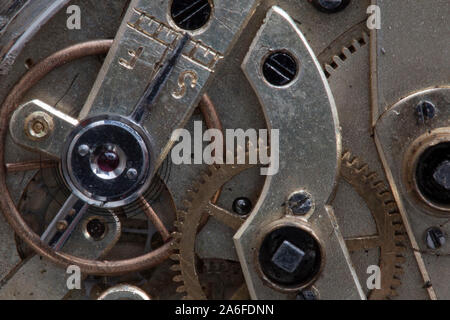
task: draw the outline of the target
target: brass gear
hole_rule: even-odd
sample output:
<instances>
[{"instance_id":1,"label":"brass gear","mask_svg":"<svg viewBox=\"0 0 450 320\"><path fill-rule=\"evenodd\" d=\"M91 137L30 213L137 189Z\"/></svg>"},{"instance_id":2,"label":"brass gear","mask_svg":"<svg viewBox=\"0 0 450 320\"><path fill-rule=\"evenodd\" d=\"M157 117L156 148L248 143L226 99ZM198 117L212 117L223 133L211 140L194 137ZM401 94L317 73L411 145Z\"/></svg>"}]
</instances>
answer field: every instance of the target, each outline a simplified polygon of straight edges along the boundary
<instances>
[{"instance_id":1,"label":"brass gear","mask_svg":"<svg viewBox=\"0 0 450 320\"><path fill-rule=\"evenodd\" d=\"M379 179L378 175L370 170L367 164L357 157L353 156L350 152L343 152L340 176L348 183L349 183L365 202L372 215L377 227L378 233L376 236L363 237L357 237L349 239L345 239L348 248L350 252L355 251L372 249L378 247L380 248L379 264L381 271L381 289L373 290L369 293L368 298L373 300L388 299L397 295L395 290L401 283L400 278L403 273L402 265L405 260L403 253L406 249L405 244L405 231L403 227L401 216L393 196L386 183Z\"/></svg>"},{"instance_id":2,"label":"brass gear","mask_svg":"<svg viewBox=\"0 0 450 320\"><path fill-rule=\"evenodd\" d=\"M205 214L215 217L219 221L233 229L236 230L241 226L245 219L213 204L211 201L218 190L226 183L238 174L255 166L256 165L223 165L221 166L210 166L207 172L201 175L201 179L194 185L192 190L187 191L187 196L183 203L185 210L179 210L177 214L177 221L175 225L178 231L174 233L174 238L177 239L175 246L175 252L171 258L177 262L172 266L172 270L181 273L172 279L183 284L177 289L177 292L186 293L186 299L203 300L207 298L201 285L196 265L195 242L199 227L201 226ZM241 299L248 298L248 293L245 284L237 290L231 299Z\"/></svg>"},{"instance_id":3,"label":"brass gear","mask_svg":"<svg viewBox=\"0 0 450 320\"><path fill-rule=\"evenodd\" d=\"M378 235L373 237L359 237L346 240L349 251L366 250L375 246L380 248L380 262L382 285L381 290L374 290L369 294L369 299L387 299L396 295L395 289L401 284L400 277L403 271L401 264L405 262L402 253L405 249L404 242L404 231L399 212L392 195L385 183L379 180L377 175L369 170L368 166L349 152L345 152L342 157L341 177L351 185L365 201L377 225ZM235 230L239 228L245 219L215 205L211 201L217 191L226 183L234 177L246 170L250 169L253 165L225 165L221 166L211 166L208 171L202 175L200 180L187 192L187 196L183 204L185 208L178 211L176 224L177 231L174 236L177 240L175 244L175 252L171 258L177 262L171 267L173 271L180 272L172 279L181 284L176 291L186 294L186 299L202 300L207 298L201 285L196 265L195 240L205 214L212 216ZM249 297L244 284L231 299L238 299Z\"/></svg>"}]
</instances>

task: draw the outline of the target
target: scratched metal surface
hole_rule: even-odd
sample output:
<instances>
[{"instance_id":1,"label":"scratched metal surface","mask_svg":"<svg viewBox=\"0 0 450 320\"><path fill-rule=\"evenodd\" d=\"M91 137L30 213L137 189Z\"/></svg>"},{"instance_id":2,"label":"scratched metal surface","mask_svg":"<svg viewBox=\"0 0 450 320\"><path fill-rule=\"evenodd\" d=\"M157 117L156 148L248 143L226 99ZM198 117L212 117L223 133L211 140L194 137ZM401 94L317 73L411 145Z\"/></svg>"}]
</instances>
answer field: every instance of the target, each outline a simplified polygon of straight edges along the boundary
<instances>
[{"instance_id":1,"label":"scratched metal surface","mask_svg":"<svg viewBox=\"0 0 450 320\"><path fill-rule=\"evenodd\" d=\"M102 1L90 0L70 1L81 7L83 14L83 31L71 31L65 30L67 15L62 11L44 27L29 44L18 58L14 67L8 75L8 81L0 75L0 100L2 100L12 86L26 70L25 60L37 61L59 49L78 42L96 38L113 38L118 27L127 1L123 0ZM252 18L248 31L243 34L240 40L244 41L242 47L235 48L231 56L232 62L225 68L220 68L221 76L214 79L209 92L214 101L218 103L219 113L227 127L257 128L264 127L264 118L260 110L258 101L249 84L244 79L244 75L240 72L240 63L264 15L264 10L276 1L263 1L260 12ZM47 77L28 94L28 98L41 98L48 103L66 112L74 114L81 110L103 61L96 58L85 58L73 64L63 67ZM316 54L327 55L333 40L345 35L349 27L364 21L368 0L352 2L352 9L332 16L316 13L307 1L283 0L276 3L291 13ZM0 284L0 291L3 284L1 280L8 271L18 272L12 269L20 260L16 252L12 231L0 215ZM173 190L183 190L196 175L196 169L191 169L188 176L181 167L174 175L180 177L181 182L171 180ZM230 204L234 196L231 191L242 187L244 183L240 181L230 184L221 200L224 205ZM61 285L39 275L38 278L49 282L42 287L43 292L53 285ZM247 113L253 116L234 116L242 111L242 104L245 104ZM16 2L12 0L0 0L0 10L4 8L2 4ZM27 268L31 270L39 270L36 264ZM32 292L31 288L26 288L22 293ZM25 281L20 285L27 286L31 285ZM176 194L177 199L182 194ZM230 95L230 91L236 94ZM45 297L45 293L40 296Z\"/></svg>"},{"instance_id":2,"label":"scratched metal surface","mask_svg":"<svg viewBox=\"0 0 450 320\"><path fill-rule=\"evenodd\" d=\"M67 17L64 9L59 13L47 24L42 29L24 49L17 59L14 67L7 77L0 75L0 101L2 101L14 84L27 71L26 62L36 62L58 50L87 39L94 39L113 38L120 23L120 18L127 4L127 0L115 0L106 2L91 0L71 1L71 4L79 5L83 12L83 17L86 22L85 27L82 31L74 30L70 31L65 28ZM33 98L38 98L61 110L71 114L79 112L103 62L99 57L87 57L58 69L47 76L28 92L24 101ZM40 259L31 259L23 264L17 252L13 231L4 219L3 215L0 215L0 274L0 292L10 279L15 279L19 292L15 292L17 297L27 297L32 299L45 298L45 292L50 292L52 287L60 288L60 280L65 278L48 276L51 270L61 270L50 266L41 268L50 271L47 273L39 274L37 270L42 263ZM43 292L38 294L35 281L26 281L36 271L37 279L45 279L39 287ZM21 172L11 178L22 183L22 190L31 177L28 173L26 179L20 178ZM25 272L23 282L17 282L19 278L14 277L17 272ZM12 160L20 160L17 154L6 154ZM62 298L61 290L57 290L52 297L57 298ZM105 15L99 15L98 12L105 12ZM27 296L26 292L34 294ZM20 196L19 190L16 194ZM29 273L24 270L31 270Z\"/></svg>"}]
</instances>

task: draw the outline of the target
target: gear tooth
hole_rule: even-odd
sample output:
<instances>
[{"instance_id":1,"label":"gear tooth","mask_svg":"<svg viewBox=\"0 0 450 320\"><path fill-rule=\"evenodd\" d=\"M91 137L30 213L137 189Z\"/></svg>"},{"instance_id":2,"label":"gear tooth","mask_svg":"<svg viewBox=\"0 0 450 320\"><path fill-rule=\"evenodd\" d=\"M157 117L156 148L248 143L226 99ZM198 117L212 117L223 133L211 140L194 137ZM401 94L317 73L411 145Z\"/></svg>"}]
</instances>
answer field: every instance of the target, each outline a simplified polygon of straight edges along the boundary
<instances>
[{"instance_id":1,"label":"gear tooth","mask_svg":"<svg viewBox=\"0 0 450 320\"><path fill-rule=\"evenodd\" d=\"M385 209L392 215L394 215L398 214L398 209L397 205L395 201L386 201L388 202L384 202Z\"/></svg>"},{"instance_id":2,"label":"gear tooth","mask_svg":"<svg viewBox=\"0 0 450 320\"><path fill-rule=\"evenodd\" d=\"M378 180L378 174L374 172L369 172L366 176L367 180L370 181L371 185L372 188L375 189L383 188L384 187L384 183L383 182Z\"/></svg>"},{"instance_id":3,"label":"gear tooth","mask_svg":"<svg viewBox=\"0 0 450 320\"><path fill-rule=\"evenodd\" d=\"M177 218L179 219L177 220L173 223L175 227L176 229L177 227L178 233L181 233L181 230L183 230L184 223L184 219Z\"/></svg>"},{"instance_id":4,"label":"gear tooth","mask_svg":"<svg viewBox=\"0 0 450 320\"><path fill-rule=\"evenodd\" d=\"M186 211L182 210L178 210L177 213L178 218L180 222L184 222L188 214Z\"/></svg>"},{"instance_id":5,"label":"gear tooth","mask_svg":"<svg viewBox=\"0 0 450 320\"><path fill-rule=\"evenodd\" d=\"M407 244L407 237L406 239L405 235L396 235L395 238L396 243L401 243L402 245L403 247L406 242Z\"/></svg>"},{"instance_id":6,"label":"gear tooth","mask_svg":"<svg viewBox=\"0 0 450 320\"><path fill-rule=\"evenodd\" d=\"M176 263L174 264L170 267L170 271L171 270L175 272L180 272L181 270L181 265Z\"/></svg>"},{"instance_id":7,"label":"gear tooth","mask_svg":"<svg viewBox=\"0 0 450 320\"><path fill-rule=\"evenodd\" d=\"M357 171L358 172L359 172L358 169L360 166L360 162L359 158L358 158L354 156L352 156L352 157L349 162L348 161L349 166L353 167L353 169Z\"/></svg>"},{"instance_id":8,"label":"gear tooth","mask_svg":"<svg viewBox=\"0 0 450 320\"><path fill-rule=\"evenodd\" d=\"M181 286L179 286L176 290L177 293L186 293L187 291L185 286L183 285Z\"/></svg>"},{"instance_id":9,"label":"gear tooth","mask_svg":"<svg viewBox=\"0 0 450 320\"><path fill-rule=\"evenodd\" d=\"M377 173L375 172L370 172L367 176L367 178L370 183L372 189L379 190L385 190L386 188L386 187L383 181L379 180L379 177Z\"/></svg>"},{"instance_id":10,"label":"gear tooth","mask_svg":"<svg viewBox=\"0 0 450 320\"><path fill-rule=\"evenodd\" d=\"M395 270L394 274L396 277L400 277L401 276L405 273L404 269L400 266L395 266Z\"/></svg>"},{"instance_id":11,"label":"gear tooth","mask_svg":"<svg viewBox=\"0 0 450 320\"><path fill-rule=\"evenodd\" d=\"M346 47L344 47L342 51L342 53L347 57L345 58L349 58L352 54L350 50Z\"/></svg>"},{"instance_id":12,"label":"gear tooth","mask_svg":"<svg viewBox=\"0 0 450 320\"><path fill-rule=\"evenodd\" d=\"M401 216L400 214L392 214L394 215L390 215L389 218L391 222L394 226L394 229L395 227L397 232L397 230L399 231L403 228Z\"/></svg>"},{"instance_id":13,"label":"gear tooth","mask_svg":"<svg viewBox=\"0 0 450 320\"><path fill-rule=\"evenodd\" d=\"M405 263L406 261L405 257L403 256L399 255L395 257L395 261L397 265L400 265Z\"/></svg>"},{"instance_id":14,"label":"gear tooth","mask_svg":"<svg viewBox=\"0 0 450 320\"><path fill-rule=\"evenodd\" d=\"M173 277L173 281L179 283L179 282L183 282L183 277L180 273L180 275L177 275Z\"/></svg>"},{"instance_id":15,"label":"gear tooth","mask_svg":"<svg viewBox=\"0 0 450 320\"><path fill-rule=\"evenodd\" d=\"M357 163L359 165L356 171L358 172L356 173L363 175L366 179L370 179L369 178L372 173L369 170L369 166L366 164L362 164L361 166L361 162L358 158Z\"/></svg>"},{"instance_id":16,"label":"gear tooth","mask_svg":"<svg viewBox=\"0 0 450 320\"><path fill-rule=\"evenodd\" d=\"M180 232L173 232L172 235L173 238L177 240L181 239L182 235Z\"/></svg>"},{"instance_id":17,"label":"gear tooth","mask_svg":"<svg viewBox=\"0 0 450 320\"><path fill-rule=\"evenodd\" d=\"M174 226L178 229L172 234L175 240L183 239L183 241L171 241L176 243L174 253L169 257L176 262L169 268L175 273L172 281L179 282L181 286L177 288L177 292L184 296L183 299L191 299L191 295L202 297L203 295L196 269L196 264L191 262L194 254L191 249L196 247L183 244L195 242L197 228L191 228L192 223L197 223L201 220L202 214L202 210L193 210L194 205L196 207L208 203L203 201L210 200L198 197L204 191L212 192L210 184L216 187L217 181L224 183L249 167L246 166L216 165L212 165L207 168L207 172L202 173L198 180L193 182L192 191L187 193L187 197L192 199L183 199L181 209L177 211L177 220Z\"/></svg>"},{"instance_id":18,"label":"gear tooth","mask_svg":"<svg viewBox=\"0 0 450 320\"><path fill-rule=\"evenodd\" d=\"M352 41L352 44L355 48L357 50L361 48L361 46L359 42L355 39Z\"/></svg>"},{"instance_id":19,"label":"gear tooth","mask_svg":"<svg viewBox=\"0 0 450 320\"><path fill-rule=\"evenodd\" d=\"M334 63L339 67L343 66L344 64L343 60L338 56L333 56L333 58L332 58Z\"/></svg>"},{"instance_id":20,"label":"gear tooth","mask_svg":"<svg viewBox=\"0 0 450 320\"><path fill-rule=\"evenodd\" d=\"M385 203L389 203L394 201L392 195L390 191L380 186L380 190L381 189L383 190L378 193L378 197Z\"/></svg>"},{"instance_id":21,"label":"gear tooth","mask_svg":"<svg viewBox=\"0 0 450 320\"><path fill-rule=\"evenodd\" d=\"M171 260L176 261L180 261L180 254L172 254L170 257Z\"/></svg>"},{"instance_id":22,"label":"gear tooth","mask_svg":"<svg viewBox=\"0 0 450 320\"><path fill-rule=\"evenodd\" d=\"M342 160L347 162L351 162L352 156L351 152L347 151L345 151L342 156Z\"/></svg>"},{"instance_id":23,"label":"gear tooth","mask_svg":"<svg viewBox=\"0 0 450 320\"><path fill-rule=\"evenodd\" d=\"M379 177L377 173L369 171L369 166L363 161L357 157L353 156L351 152L345 151L341 157L342 162L341 175L364 199L372 212L373 217L383 219L379 221L382 224L377 227L388 229L382 230L383 240L387 242L385 246L382 242L380 246L382 249L381 263L389 264L395 266L392 268L387 268L383 275L388 279L389 283L383 290L372 296L373 299L382 298L389 298L391 294L395 297L395 288L400 285L400 278L403 273L401 265L405 263L403 252L407 249L401 215L399 214L397 205L392 195L383 179ZM359 43L354 42L355 50L364 44L364 40ZM389 286L392 282L392 287ZM354 53L356 51L350 50Z\"/></svg>"},{"instance_id":24,"label":"gear tooth","mask_svg":"<svg viewBox=\"0 0 450 320\"><path fill-rule=\"evenodd\" d=\"M329 74L332 74L334 71L333 67L331 65L327 64L325 64L324 67L325 71Z\"/></svg>"},{"instance_id":25,"label":"gear tooth","mask_svg":"<svg viewBox=\"0 0 450 320\"><path fill-rule=\"evenodd\" d=\"M394 229L394 232L398 234L403 234L405 231L405 229L402 224L395 224L393 225Z\"/></svg>"}]
</instances>

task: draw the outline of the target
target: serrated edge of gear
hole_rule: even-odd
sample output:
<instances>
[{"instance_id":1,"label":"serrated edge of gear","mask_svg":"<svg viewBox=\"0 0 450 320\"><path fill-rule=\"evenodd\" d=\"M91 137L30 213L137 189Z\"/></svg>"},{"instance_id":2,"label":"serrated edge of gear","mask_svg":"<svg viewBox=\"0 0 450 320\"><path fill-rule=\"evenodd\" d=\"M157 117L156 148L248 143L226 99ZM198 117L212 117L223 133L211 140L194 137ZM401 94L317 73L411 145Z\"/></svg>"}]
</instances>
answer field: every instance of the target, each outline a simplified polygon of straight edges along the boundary
<instances>
[{"instance_id":1,"label":"serrated edge of gear","mask_svg":"<svg viewBox=\"0 0 450 320\"><path fill-rule=\"evenodd\" d=\"M324 64L323 69L325 74L328 79L335 73L335 71L345 64L347 59L351 59L352 55L357 54L359 50L369 44L369 35L363 31L358 39L353 39L352 43L348 46L343 47L340 54L332 56L329 62Z\"/></svg>"},{"instance_id":2,"label":"serrated edge of gear","mask_svg":"<svg viewBox=\"0 0 450 320\"><path fill-rule=\"evenodd\" d=\"M380 232L379 224L385 226L384 236L391 240L389 246L385 245L380 248L380 264L382 271L382 279L388 279L388 285L371 292L371 299L382 299L391 298L397 296L396 289L401 283L402 265L405 260L403 253L405 249L405 233L397 206L391 192L385 183L379 179L377 174L369 170L368 165L347 151L342 156L342 164L340 176L352 186L364 200L370 210ZM177 240L174 244L174 253L171 257L176 263L170 268L177 273L172 280L180 284L176 291L185 294L184 299L195 299L202 300L206 298L199 282L195 265L195 240L198 224L192 224L192 215L198 214L196 221L200 220L202 213L201 208L214 194L222 185L240 173L250 168L252 166L211 166L192 187L187 194L183 210L178 210L175 226L177 230L172 236ZM192 244L192 248L186 248L181 245L187 241ZM184 222L188 219L190 223ZM185 229L190 227L190 231Z\"/></svg>"},{"instance_id":3,"label":"serrated edge of gear","mask_svg":"<svg viewBox=\"0 0 450 320\"><path fill-rule=\"evenodd\" d=\"M195 263L195 240L199 223L204 212L202 209L223 185L237 175L255 166L247 164L248 165L214 165L209 167L207 171L203 173L198 181L194 182L192 189L187 191L185 199L183 202L184 209L177 211L177 220L175 224L176 230L173 235L176 240L174 243L174 253L170 258L176 262L170 269L178 273L172 280L180 284L176 292L185 294L183 299L192 300L204 300L206 297L199 281ZM189 223L184 222L189 218Z\"/></svg>"},{"instance_id":4,"label":"serrated edge of gear","mask_svg":"<svg viewBox=\"0 0 450 320\"><path fill-rule=\"evenodd\" d=\"M376 195L374 198L382 204L379 208L383 209L384 215L390 218L388 226L394 231L390 233L392 237L393 249L391 256L391 265L383 265L384 269L388 268L387 276L381 269L382 279L389 279L389 285L383 287L379 290L372 290L369 296L370 299L389 299L398 296L396 290L401 284L401 276L404 272L401 266L406 260L402 253L406 250L406 246L407 240L400 213L395 200L391 191L386 183L378 178L378 174L370 171L368 165L348 151L345 151L342 155L342 163L340 176L346 180L343 174L343 170L347 167L352 170L354 175L361 177L362 186L367 182L370 188L365 195L360 195L368 205L371 200L371 193ZM346 63L363 48L369 44L370 38L366 31L362 31L360 37L353 39L350 45L342 47L341 54L332 56L329 62L324 64L323 69L328 80ZM377 213L377 205L369 210L375 220L374 212ZM351 185L357 190L359 188L355 185ZM380 254L380 262L383 262L382 256ZM377 223L377 230L379 228Z\"/></svg>"},{"instance_id":5,"label":"serrated edge of gear","mask_svg":"<svg viewBox=\"0 0 450 320\"><path fill-rule=\"evenodd\" d=\"M404 272L401 265L405 262L405 258L403 254L406 249L405 244L407 240L400 213L391 191L384 181L379 178L377 173L370 171L369 166L359 158L347 151L342 154L342 164L340 173L340 177L352 186L363 199L367 205L376 223L379 237L382 237L380 249L380 256L379 263L381 270L382 282L385 278L388 284L377 290L372 290L369 297L371 299L389 299L397 296L396 290L401 284L401 276ZM381 234L380 226L383 226L384 234Z\"/></svg>"}]
</instances>

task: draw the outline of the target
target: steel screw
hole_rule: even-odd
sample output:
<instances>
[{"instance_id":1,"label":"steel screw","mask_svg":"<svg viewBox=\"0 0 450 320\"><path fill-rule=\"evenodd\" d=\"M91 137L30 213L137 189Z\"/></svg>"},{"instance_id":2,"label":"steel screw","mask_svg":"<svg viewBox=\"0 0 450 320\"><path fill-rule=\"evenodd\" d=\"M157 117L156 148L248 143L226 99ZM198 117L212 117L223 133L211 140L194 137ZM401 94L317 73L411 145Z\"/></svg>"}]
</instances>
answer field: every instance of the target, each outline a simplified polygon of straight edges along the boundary
<instances>
[{"instance_id":1,"label":"steel screw","mask_svg":"<svg viewBox=\"0 0 450 320\"><path fill-rule=\"evenodd\" d=\"M129 179L132 180L136 179L138 175L138 173L136 169L132 168L128 170L126 174Z\"/></svg>"},{"instance_id":2,"label":"steel screw","mask_svg":"<svg viewBox=\"0 0 450 320\"><path fill-rule=\"evenodd\" d=\"M54 126L52 117L46 113L41 111L37 111L30 114L25 120L25 132L31 139L36 140L42 139L47 137L53 129Z\"/></svg>"},{"instance_id":3,"label":"steel screw","mask_svg":"<svg viewBox=\"0 0 450 320\"><path fill-rule=\"evenodd\" d=\"M83 157L90 153L90 149L88 145L84 144L83 144L78 147L78 151L79 155Z\"/></svg>"},{"instance_id":4,"label":"steel screw","mask_svg":"<svg viewBox=\"0 0 450 320\"><path fill-rule=\"evenodd\" d=\"M440 228L436 227L432 227L426 231L426 243L428 247L428 248L433 249L433 250L441 248L446 242L446 238L443 232Z\"/></svg>"},{"instance_id":5,"label":"steel screw","mask_svg":"<svg viewBox=\"0 0 450 320\"><path fill-rule=\"evenodd\" d=\"M312 0L312 3L315 7L317 9L320 11L327 13L335 13L340 11L346 8L350 2L350 0Z\"/></svg>"},{"instance_id":6,"label":"steel screw","mask_svg":"<svg viewBox=\"0 0 450 320\"><path fill-rule=\"evenodd\" d=\"M298 70L297 62L290 53L284 52L276 52L269 55L264 62L263 67L263 74L266 80L271 84L275 86L284 86L288 84L293 81L297 74Z\"/></svg>"},{"instance_id":7,"label":"steel screw","mask_svg":"<svg viewBox=\"0 0 450 320\"><path fill-rule=\"evenodd\" d=\"M296 298L296 300L309 300L307 301L317 300L317 294L313 291L315 290L310 289L306 289L299 292Z\"/></svg>"},{"instance_id":8,"label":"steel screw","mask_svg":"<svg viewBox=\"0 0 450 320\"><path fill-rule=\"evenodd\" d=\"M68 222L65 220L61 220L57 222L56 227L57 230L63 232L61 231L65 231L68 227Z\"/></svg>"},{"instance_id":9,"label":"steel screw","mask_svg":"<svg viewBox=\"0 0 450 320\"><path fill-rule=\"evenodd\" d=\"M421 101L416 107L417 114L419 123L423 123L427 120L429 120L433 119L436 113L436 108L434 104L429 101Z\"/></svg>"},{"instance_id":10,"label":"steel screw","mask_svg":"<svg viewBox=\"0 0 450 320\"><path fill-rule=\"evenodd\" d=\"M291 195L288 201L287 207L288 213L302 216L307 214L312 210L314 205L313 201L311 197L307 192L303 191L299 191Z\"/></svg>"},{"instance_id":11,"label":"steel screw","mask_svg":"<svg viewBox=\"0 0 450 320\"><path fill-rule=\"evenodd\" d=\"M171 16L176 25L181 28L187 30L195 30L199 29L205 25L209 21L212 10L211 3L207 0L173 0L171 8Z\"/></svg>"},{"instance_id":12,"label":"steel screw","mask_svg":"<svg viewBox=\"0 0 450 320\"><path fill-rule=\"evenodd\" d=\"M248 198L244 197L240 197L240 198L235 199L232 206L234 212L240 215L246 215L250 213L252 209L252 204L250 200Z\"/></svg>"}]
</instances>

